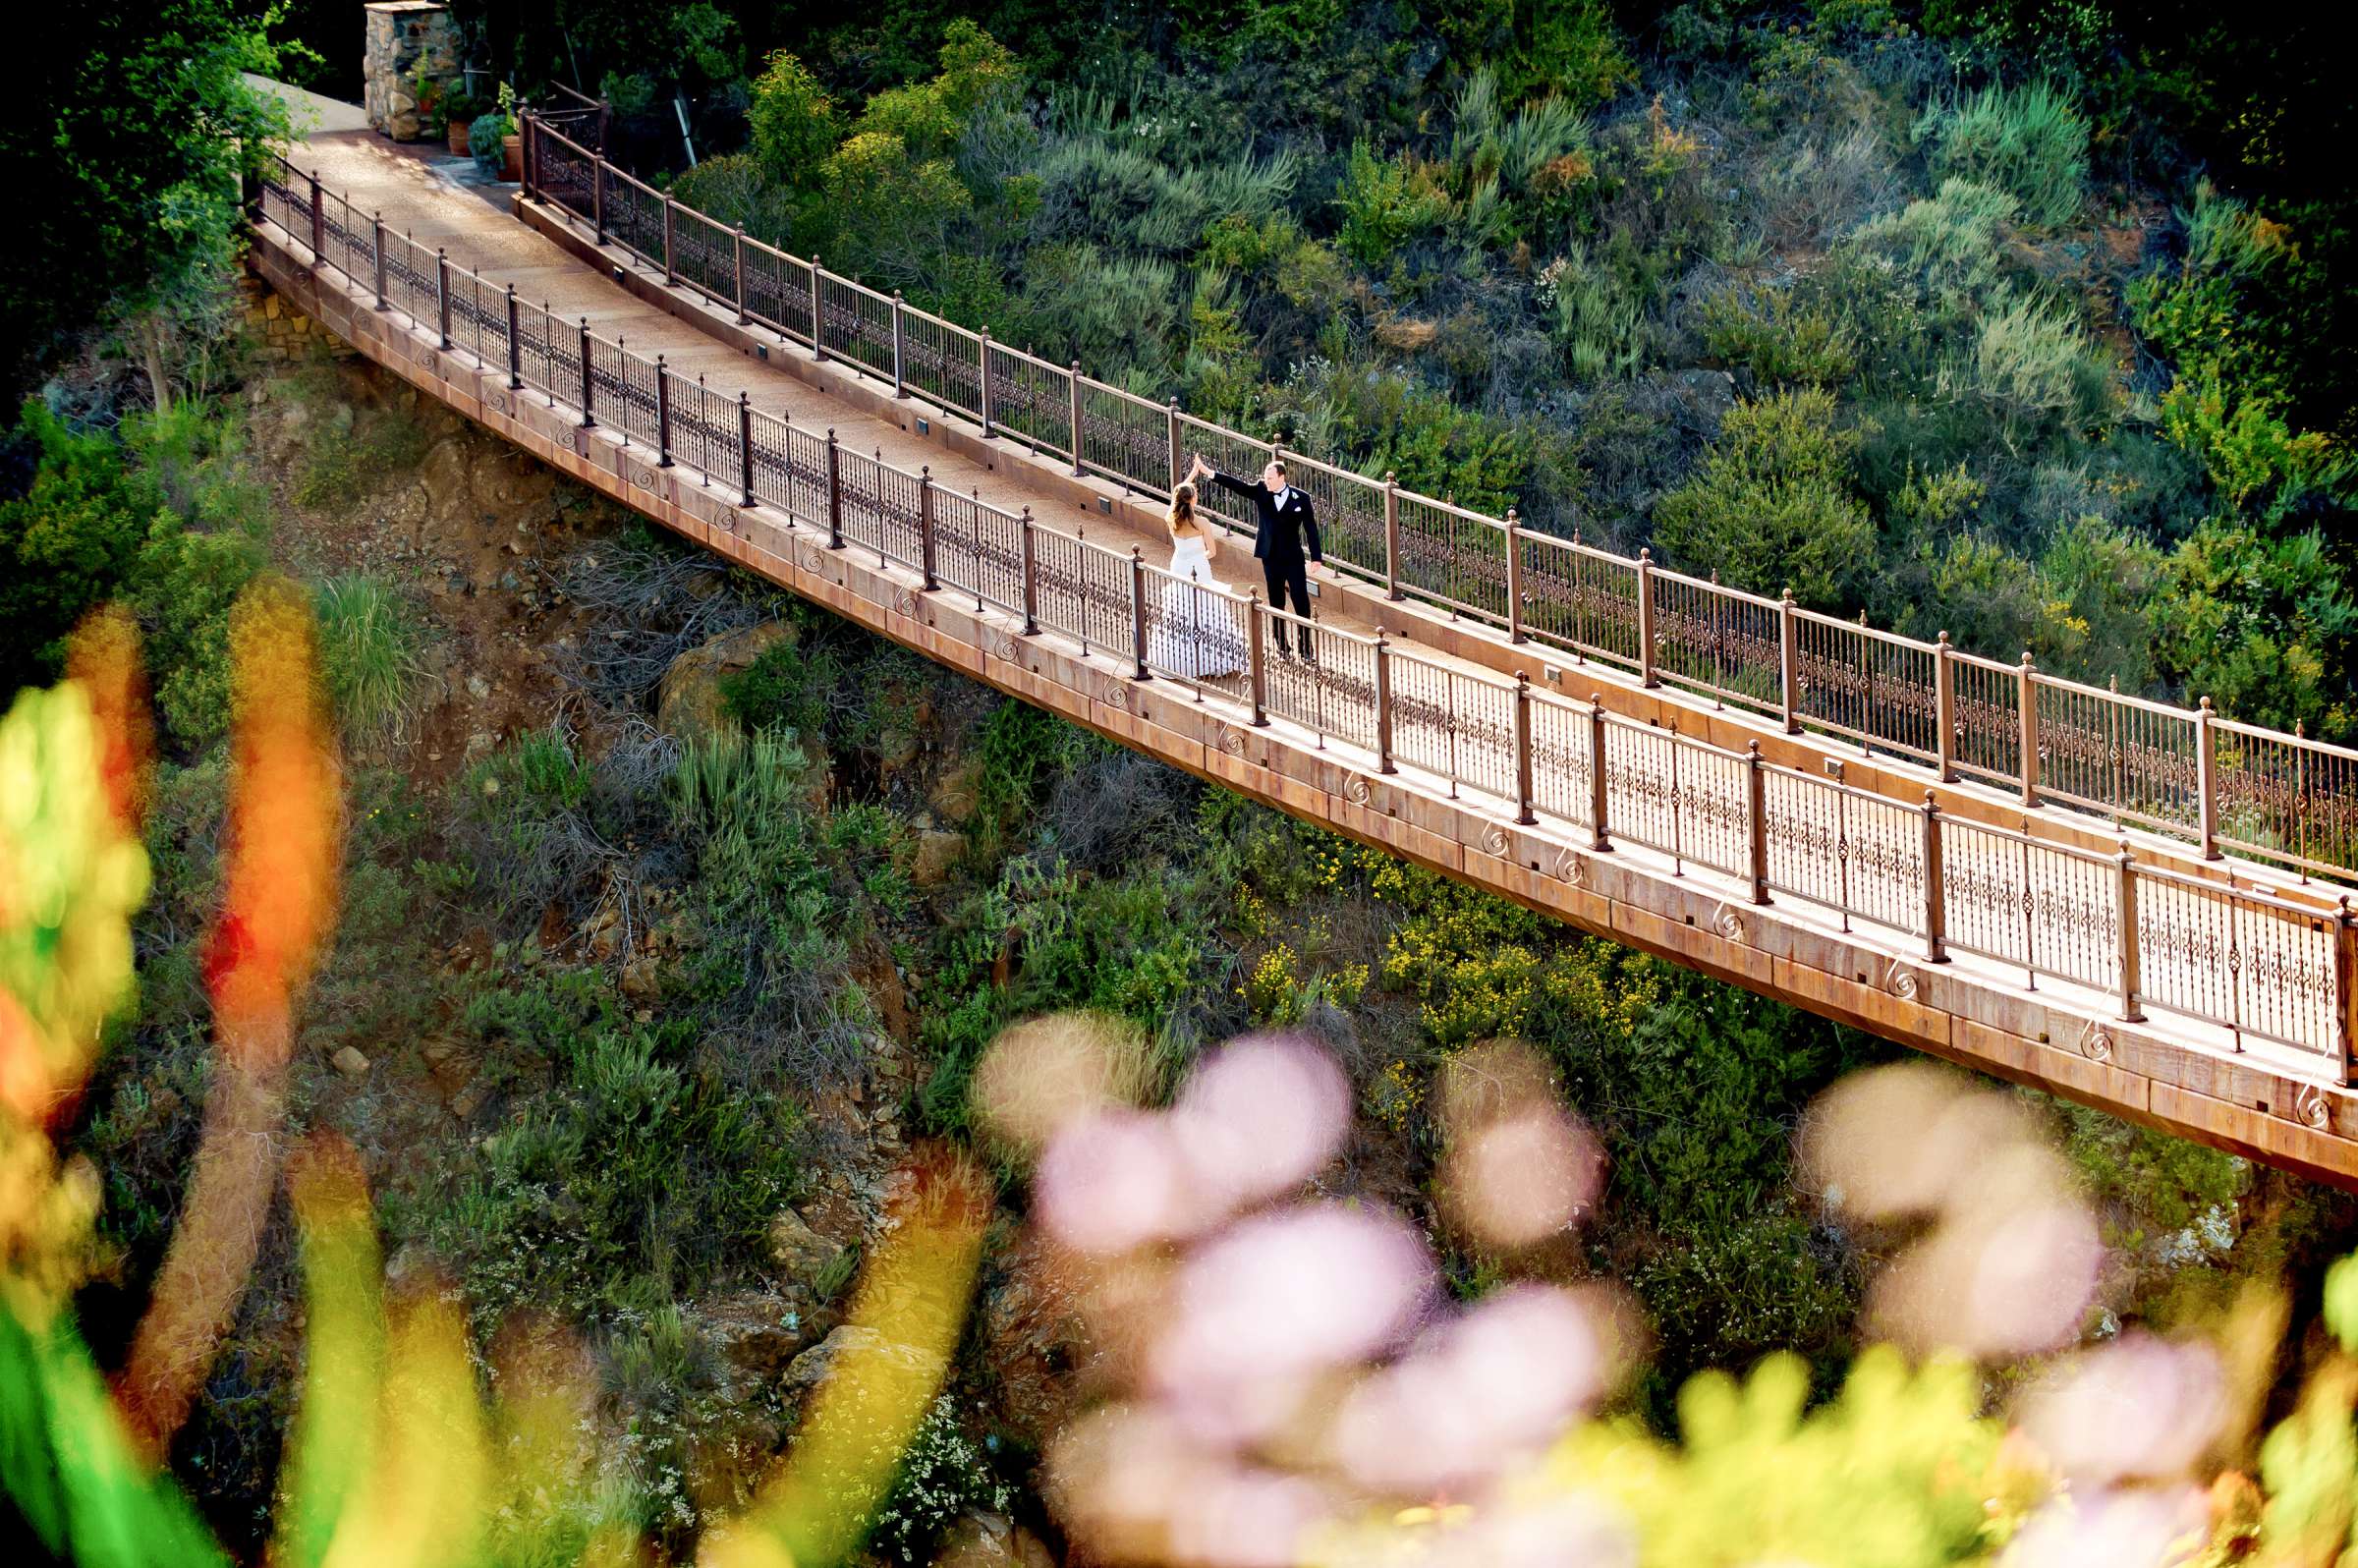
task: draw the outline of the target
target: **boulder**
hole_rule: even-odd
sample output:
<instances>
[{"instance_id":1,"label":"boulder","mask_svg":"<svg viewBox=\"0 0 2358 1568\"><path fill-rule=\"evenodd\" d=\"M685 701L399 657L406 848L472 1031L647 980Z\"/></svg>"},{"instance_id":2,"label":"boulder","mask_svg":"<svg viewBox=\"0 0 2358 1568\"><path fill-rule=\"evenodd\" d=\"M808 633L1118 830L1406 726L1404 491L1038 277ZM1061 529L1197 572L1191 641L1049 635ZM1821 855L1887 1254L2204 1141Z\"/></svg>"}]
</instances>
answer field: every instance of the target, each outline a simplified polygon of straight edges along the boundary
<instances>
[{"instance_id":1,"label":"boulder","mask_svg":"<svg viewBox=\"0 0 2358 1568\"><path fill-rule=\"evenodd\" d=\"M370 1066L368 1058L356 1047L347 1045L335 1052L331 1058L332 1064L338 1071L348 1077L358 1078L366 1074Z\"/></svg>"},{"instance_id":2,"label":"boulder","mask_svg":"<svg viewBox=\"0 0 2358 1568\"><path fill-rule=\"evenodd\" d=\"M820 1236L794 1209L785 1209L770 1222L767 1237L771 1257L782 1275L798 1284L807 1284L835 1260L842 1250L840 1245Z\"/></svg>"},{"instance_id":3,"label":"boulder","mask_svg":"<svg viewBox=\"0 0 2358 1568\"><path fill-rule=\"evenodd\" d=\"M982 767L980 756L970 756L940 773L928 794L928 803L943 820L953 822L964 822L971 818L979 805Z\"/></svg>"},{"instance_id":4,"label":"boulder","mask_svg":"<svg viewBox=\"0 0 2358 1568\"><path fill-rule=\"evenodd\" d=\"M920 888L941 884L968 852L969 842L966 834L941 830L925 830L919 834L911 861L910 875L912 882Z\"/></svg>"},{"instance_id":5,"label":"boulder","mask_svg":"<svg viewBox=\"0 0 2358 1568\"><path fill-rule=\"evenodd\" d=\"M781 1295L768 1292L746 1292L701 1305L698 1317L726 1370L723 1384L733 1391L774 1381L782 1375L796 1357L822 1336L816 1323Z\"/></svg>"},{"instance_id":6,"label":"boulder","mask_svg":"<svg viewBox=\"0 0 2358 1568\"><path fill-rule=\"evenodd\" d=\"M703 738L739 730L723 704L719 682L749 668L771 646L792 644L797 634L791 622L771 621L726 633L677 656L663 674L658 688L657 722L662 731L682 739Z\"/></svg>"},{"instance_id":7,"label":"boulder","mask_svg":"<svg viewBox=\"0 0 2358 1568\"><path fill-rule=\"evenodd\" d=\"M430 516L446 521L457 520L472 512L472 489L467 457L460 441L446 438L432 446L420 466L419 480L425 495Z\"/></svg>"},{"instance_id":8,"label":"boulder","mask_svg":"<svg viewBox=\"0 0 2358 1568\"><path fill-rule=\"evenodd\" d=\"M996 1513L971 1512L962 1516L945 1536L941 1551L935 1557L936 1568L1055 1568L1055 1559L1046 1546L1024 1528Z\"/></svg>"},{"instance_id":9,"label":"boulder","mask_svg":"<svg viewBox=\"0 0 2358 1568\"><path fill-rule=\"evenodd\" d=\"M779 1383L781 1395L795 1399L822 1383L848 1358L870 1359L925 1374L928 1379L940 1375L940 1357L893 1340L875 1328L853 1324L836 1327L819 1342L792 1358Z\"/></svg>"}]
</instances>

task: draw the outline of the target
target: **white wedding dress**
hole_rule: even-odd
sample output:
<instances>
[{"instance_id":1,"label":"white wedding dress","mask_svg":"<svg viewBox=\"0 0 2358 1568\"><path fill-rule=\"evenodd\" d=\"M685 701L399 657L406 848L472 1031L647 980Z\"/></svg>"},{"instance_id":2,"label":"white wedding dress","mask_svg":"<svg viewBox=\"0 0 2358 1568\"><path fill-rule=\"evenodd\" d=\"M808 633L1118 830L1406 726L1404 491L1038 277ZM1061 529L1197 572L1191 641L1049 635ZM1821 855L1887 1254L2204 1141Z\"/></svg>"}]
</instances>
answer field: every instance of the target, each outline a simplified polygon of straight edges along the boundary
<instances>
[{"instance_id":1,"label":"white wedding dress","mask_svg":"<svg viewBox=\"0 0 2358 1568\"><path fill-rule=\"evenodd\" d=\"M1150 627L1148 661L1154 670L1187 679L1208 679L1240 673L1246 668L1245 631L1229 603L1219 594L1203 537L1179 539L1167 569L1172 578L1160 584L1160 597Z\"/></svg>"}]
</instances>

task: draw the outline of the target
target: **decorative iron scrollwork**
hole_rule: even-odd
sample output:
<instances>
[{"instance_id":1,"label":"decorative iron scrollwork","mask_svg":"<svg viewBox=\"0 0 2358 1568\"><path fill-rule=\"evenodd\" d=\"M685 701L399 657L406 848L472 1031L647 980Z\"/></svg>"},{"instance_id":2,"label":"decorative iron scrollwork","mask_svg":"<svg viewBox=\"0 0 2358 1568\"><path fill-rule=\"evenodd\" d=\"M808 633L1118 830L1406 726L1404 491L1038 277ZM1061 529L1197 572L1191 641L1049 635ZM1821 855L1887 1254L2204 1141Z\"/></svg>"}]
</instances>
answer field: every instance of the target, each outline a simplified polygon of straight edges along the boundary
<instances>
[{"instance_id":1,"label":"decorative iron scrollwork","mask_svg":"<svg viewBox=\"0 0 2358 1568\"><path fill-rule=\"evenodd\" d=\"M1556 875L1572 887L1577 889L1586 887L1589 879L1587 858L1567 846L1558 856L1555 868Z\"/></svg>"},{"instance_id":2,"label":"decorative iron scrollwork","mask_svg":"<svg viewBox=\"0 0 2358 1568\"><path fill-rule=\"evenodd\" d=\"M1889 967L1886 977L1886 985L1891 994L1900 1000L1913 1002L1917 999L1919 991L1918 980L1914 970L1895 960Z\"/></svg>"},{"instance_id":3,"label":"decorative iron scrollwork","mask_svg":"<svg viewBox=\"0 0 2358 1568\"><path fill-rule=\"evenodd\" d=\"M1368 804L1372 796L1370 781L1364 775L1353 774L1346 782L1344 790L1345 799L1352 804L1363 806Z\"/></svg>"},{"instance_id":4,"label":"decorative iron scrollwork","mask_svg":"<svg viewBox=\"0 0 2358 1568\"><path fill-rule=\"evenodd\" d=\"M2114 1041L2110 1033L2100 1024L2091 1024L2082 1045L2083 1054L2095 1061L2105 1063L2111 1061L2114 1053Z\"/></svg>"},{"instance_id":5,"label":"decorative iron scrollwork","mask_svg":"<svg viewBox=\"0 0 2358 1568\"><path fill-rule=\"evenodd\" d=\"M2331 1118L2331 1101L2319 1085L2303 1085L2296 1094L2293 1104L2294 1117L2306 1126L2321 1132L2329 1129Z\"/></svg>"},{"instance_id":6,"label":"decorative iron scrollwork","mask_svg":"<svg viewBox=\"0 0 2358 1568\"><path fill-rule=\"evenodd\" d=\"M1501 825L1493 823L1487 826L1482 838L1482 849L1491 857L1505 857L1511 846L1510 837Z\"/></svg>"}]
</instances>

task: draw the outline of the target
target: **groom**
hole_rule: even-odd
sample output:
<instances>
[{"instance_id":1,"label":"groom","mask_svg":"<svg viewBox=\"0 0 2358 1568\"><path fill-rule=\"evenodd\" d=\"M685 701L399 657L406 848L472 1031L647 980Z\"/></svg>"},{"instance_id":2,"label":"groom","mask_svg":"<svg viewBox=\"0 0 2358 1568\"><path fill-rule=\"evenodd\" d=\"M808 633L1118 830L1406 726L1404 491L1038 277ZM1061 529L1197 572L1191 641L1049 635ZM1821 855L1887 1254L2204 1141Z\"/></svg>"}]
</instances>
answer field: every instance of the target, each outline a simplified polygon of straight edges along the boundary
<instances>
[{"instance_id":1,"label":"groom","mask_svg":"<svg viewBox=\"0 0 2358 1568\"><path fill-rule=\"evenodd\" d=\"M1262 561L1270 605L1286 610L1290 591L1292 610L1307 623L1312 613L1303 544L1307 540L1309 562L1323 565L1312 498L1289 485L1285 463L1273 458L1264 468L1258 483L1214 470L1200 453L1195 456L1189 476L1192 481L1207 477L1225 490L1253 498L1258 514L1255 554ZM1273 621L1279 655L1291 654L1286 621ZM1303 657L1316 661L1307 625L1303 632Z\"/></svg>"}]
</instances>

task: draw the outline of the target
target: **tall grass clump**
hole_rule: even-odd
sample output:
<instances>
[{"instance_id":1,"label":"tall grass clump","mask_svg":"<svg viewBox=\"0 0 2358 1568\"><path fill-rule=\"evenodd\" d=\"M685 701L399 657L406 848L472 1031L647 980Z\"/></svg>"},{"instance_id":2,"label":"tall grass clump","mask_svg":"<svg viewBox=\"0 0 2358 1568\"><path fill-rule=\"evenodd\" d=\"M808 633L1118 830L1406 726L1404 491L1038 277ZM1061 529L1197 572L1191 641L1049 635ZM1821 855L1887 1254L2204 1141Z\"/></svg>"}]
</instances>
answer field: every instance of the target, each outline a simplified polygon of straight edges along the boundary
<instances>
[{"instance_id":1,"label":"tall grass clump","mask_svg":"<svg viewBox=\"0 0 2358 1568\"><path fill-rule=\"evenodd\" d=\"M416 657L416 634L397 595L381 580L364 575L345 575L322 582L314 591L326 677L336 709L349 734L358 739L398 739L406 727L412 694L422 671Z\"/></svg>"},{"instance_id":2,"label":"tall grass clump","mask_svg":"<svg viewBox=\"0 0 2358 1568\"><path fill-rule=\"evenodd\" d=\"M1930 143L1930 163L1937 179L1962 178L1990 184L2015 196L2027 221L2049 229L2069 224L2081 207L2088 171L2088 127L2073 100L2048 84L2035 84L2018 88L1989 87L1977 94L1929 107L1912 132L1919 144Z\"/></svg>"}]
</instances>

